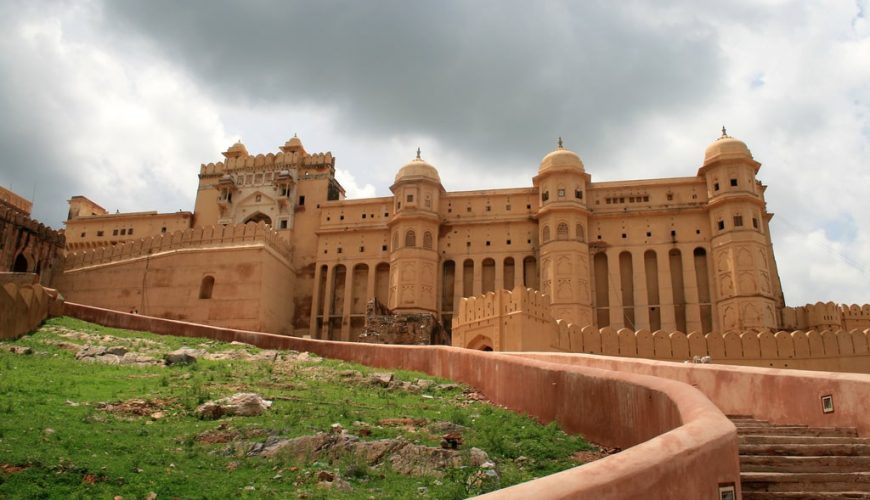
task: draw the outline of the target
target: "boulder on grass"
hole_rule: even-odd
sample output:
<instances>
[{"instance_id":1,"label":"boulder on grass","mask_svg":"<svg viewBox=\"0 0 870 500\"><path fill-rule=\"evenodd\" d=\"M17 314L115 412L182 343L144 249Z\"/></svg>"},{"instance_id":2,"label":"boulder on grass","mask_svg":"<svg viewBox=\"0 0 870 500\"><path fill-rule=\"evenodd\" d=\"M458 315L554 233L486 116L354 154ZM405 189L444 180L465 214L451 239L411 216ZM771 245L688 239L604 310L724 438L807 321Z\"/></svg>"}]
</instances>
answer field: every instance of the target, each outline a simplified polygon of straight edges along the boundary
<instances>
[{"instance_id":1,"label":"boulder on grass","mask_svg":"<svg viewBox=\"0 0 870 500\"><path fill-rule=\"evenodd\" d=\"M206 402L198 407L195 412L200 418L209 419L216 419L225 416L257 416L261 414L271 407L272 402L264 399L256 393L237 393L232 396L213 401Z\"/></svg>"}]
</instances>

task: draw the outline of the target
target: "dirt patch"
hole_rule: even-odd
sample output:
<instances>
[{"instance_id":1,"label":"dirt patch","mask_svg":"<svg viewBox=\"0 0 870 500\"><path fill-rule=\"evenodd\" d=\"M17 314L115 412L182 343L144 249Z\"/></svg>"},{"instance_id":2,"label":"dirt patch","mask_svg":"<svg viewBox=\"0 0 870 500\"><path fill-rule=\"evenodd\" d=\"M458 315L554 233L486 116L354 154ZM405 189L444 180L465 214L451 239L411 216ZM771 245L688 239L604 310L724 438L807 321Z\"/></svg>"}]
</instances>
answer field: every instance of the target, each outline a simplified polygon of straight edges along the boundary
<instances>
[{"instance_id":1,"label":"dirt patch","mask_svg":"<svg viewBox=\"0 0 870 500\"><path fill-rule=\"evenodd\" d=\"M30 467L27 465L17 465L7 464L3 463L5 464L0 464L0 471L6 474L14 474L22 472L28 469Z\"/></svg>"},{"instance_id":2,"label":"dirt patch","mask_svg":"<svg viewBox=\"0 0 870 500\"><path fill-rule=\"evenodd\" d=\"M575 461L579 463L586 463L595 461L606 457L619 451L619 449L611 449L600 447L598 449L577 451L570 457Z\"/></svg>"},{"instance_id":3,"label":"dirt patch","mask_svg":"<svg viewBox=\"0 0 870 500\"><path fill-rule=\"evenodd\" d=\"M166 411L177 407L176 398L169 398L167 399L155 399L151 400L137 399L131 399L126 401L114 403L102 402L97 404L97 408L106 412L124 416L149 416L155 419L159 419L166 415Z\"/></svg>"}]
</instances>

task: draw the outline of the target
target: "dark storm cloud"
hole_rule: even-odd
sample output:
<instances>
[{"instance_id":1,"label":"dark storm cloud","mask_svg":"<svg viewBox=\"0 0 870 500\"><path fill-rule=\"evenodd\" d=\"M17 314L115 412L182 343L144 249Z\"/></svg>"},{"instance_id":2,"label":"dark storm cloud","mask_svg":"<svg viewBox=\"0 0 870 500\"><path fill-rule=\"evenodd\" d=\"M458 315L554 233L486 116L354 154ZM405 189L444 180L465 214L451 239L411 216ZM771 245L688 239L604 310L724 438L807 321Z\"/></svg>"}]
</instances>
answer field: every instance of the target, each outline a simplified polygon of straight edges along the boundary
<instances>
[{"instance_id":1,"label":"dark storm cloud","mask_svg":"<svg viewBox=\"0 0 870 500\"><path fill-rule=\"evenodd\" d=\"M678 112L696 105L716 90L720 68L715 35L688 21L654 19L625 2L464 2L350 1L290 2L284 1L220 2L130 1L109 1L105 6L107 25L114 26L123 37L137 32L175 63L185 66L216 98L231 102L309 104L337 109L344 133L374 137L414 134L428 134L470 159L535 161L561 134L585 156L606 157L606 150L624 139L635 121L652 113Z\"/></svg>"}]
</instances>

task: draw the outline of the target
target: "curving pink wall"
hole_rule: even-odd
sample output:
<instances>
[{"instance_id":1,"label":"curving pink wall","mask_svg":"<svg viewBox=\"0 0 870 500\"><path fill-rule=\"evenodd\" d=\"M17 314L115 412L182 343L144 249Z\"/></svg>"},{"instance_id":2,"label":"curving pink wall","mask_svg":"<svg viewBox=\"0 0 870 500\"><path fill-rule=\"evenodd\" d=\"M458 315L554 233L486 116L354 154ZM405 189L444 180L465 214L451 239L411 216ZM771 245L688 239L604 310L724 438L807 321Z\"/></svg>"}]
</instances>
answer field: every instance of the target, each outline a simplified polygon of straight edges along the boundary
<instances>
[{"instance_id":1,"label":"curving pink wall","mask_svg":"<svg viewBox=\"0 0 870 500\"><path fill-rule=\"evenodd\" d=\"M489 494L486 498L593 498L597 500L633 498L715 498L720 483L734 483L739 493L739 471L736 430L732 423L699 391L687 385L663 378L555 363L500 354L437 346L393 346L313 340L213 327L124 313L66 302L64 314L108 326L183 336L245 342L265 348L292 349L384 368L417 370L474 386L494 402L535 417L544 422L557 421L566 432L581 433L592 441L626 450L595 462Z\"/></svg>"},{"instance_id":2,"label":"curving pink wall","mask_svg":"<svg viewBox=\"0 0 870 500\"><path fill-rule=\"evenodd\" d=\"M702 392L727 415L750 415L773 423L833 427L837 426L856 427L861 436L870 436L870 420L866 417L870 409L870 375L863 374L730 366L715 364L693 364L578 354L546 353L516 353L515 356L576 366L613 370L676 380L694 386ZM833 395L835 412L825 414L822 410L821 399L822 395Z\"/></svg>"}]
</instances>

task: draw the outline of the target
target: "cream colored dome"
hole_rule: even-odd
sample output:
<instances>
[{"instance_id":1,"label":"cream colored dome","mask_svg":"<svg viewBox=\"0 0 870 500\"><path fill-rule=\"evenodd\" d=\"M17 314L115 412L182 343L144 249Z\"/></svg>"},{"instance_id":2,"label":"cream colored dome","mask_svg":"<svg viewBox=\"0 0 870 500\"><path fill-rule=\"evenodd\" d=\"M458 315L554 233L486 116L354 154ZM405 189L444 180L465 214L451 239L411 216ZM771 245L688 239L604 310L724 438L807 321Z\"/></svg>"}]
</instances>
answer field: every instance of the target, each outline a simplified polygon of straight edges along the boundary
<instances>
[{"instance_id":1,"label":"cream colored dome","mask_svg":"<svg viewBox=\"0 0 870 500\"><path fill-rule=\"evenodd\" d=\"M540 164L539 170L539 174L549 170L578 169L584 172L584 166L582 161L576 153L563 147L561 138L559 138L558 146L556 150L552 151L543 158Z\"/></svg>"},{"instance_id":2,"label":"cream colored dome","mask_svg":"<svg viewBox=\"0 0 870 500\"><path fill-rule=\"evenodd\" d=\"M725 128L723 127L722 132L722 136L717 139L706 148L704 162L706 164L716 160L729 159L738 159L742 158L749 159L753 159L751 152L744 142L727 135Z\"/></svg>"},{"instance_id":3,"label":"cream colored dome","mask_svg":"<svg viewBox=\"0 0 870 500\"><path fill-rule=\"evenodd\" d=\"M283 153L300 152L305 153L304 145L303 147L300 139L295 135L287 141L285 143L280 149Z\"/></svg>"},{"instance_id":4,"label":"cream colored dome","mask_svg":"<svg viewBox=\"0 0 870 500\"><path fill-rule=\"evenodd\" d=\"M247 149L241 141L238 141L230 147L223 155L228 158L245 157L249 156Z\"/></svg>"},{"instance_id":5,"label":"cream colored dome","mask_svg":"<svg viewBox=\"0 0 870 500\"><path fill-rule=\"evenodd\" d=\"M440 177L436 168L432 165L421 158L419 149L418 147L417 157L413 160L400 168L395 177L395 183L407 178L418 177L428 178L440 183Z\"/></svg>"}]
</instances>

